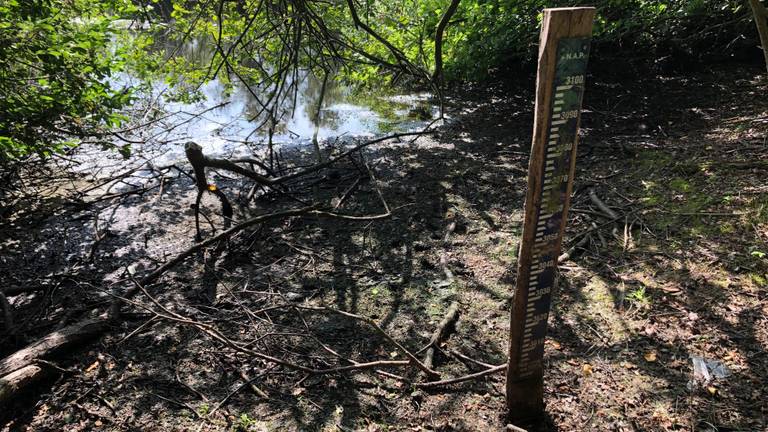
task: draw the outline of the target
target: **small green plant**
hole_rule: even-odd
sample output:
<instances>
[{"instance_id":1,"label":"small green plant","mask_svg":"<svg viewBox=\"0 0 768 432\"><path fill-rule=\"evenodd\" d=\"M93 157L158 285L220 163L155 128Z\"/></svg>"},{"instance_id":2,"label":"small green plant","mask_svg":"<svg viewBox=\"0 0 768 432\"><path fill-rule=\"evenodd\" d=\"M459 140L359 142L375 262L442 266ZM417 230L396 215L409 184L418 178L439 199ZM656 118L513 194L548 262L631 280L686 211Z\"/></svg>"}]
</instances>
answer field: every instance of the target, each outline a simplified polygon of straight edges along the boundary
<instances>
[{"instance_id":1,"label":"small green plant","mask_svg":"<svg viewBox=\"0 0 768 432\"><path fill-rule=\"evenodd\" d=\"M644 286L641 286L636 289L632 290L627 297L628 299L642 304L646 304L650 303L650 298L648 295Z\"/></svg>"},{"instance_id":2,"label":"small green plant","mask_svg":"<svg viewBox=\"0 0 768 432\"><path fill-rule=\"evenodd\" d=\"M372 297L376 298L379 294L381 294L385 287L381 286L382 285L378 285L371 288L370 293L372 296Z\"/></svg>"},{"instance_id":3,"label":"small green plant","mask_svg":"<svg viewBox=\"0 0 768 432\"><path fill-rule=\"evenodd\" d=\"M669 186L673 189L679 192L688 192L691 190L691 186L689 182L681 178L676 178L669 181Z\"/></svg>"},{"instance_id":4,"label":"small green plant","mask_svg":"<svg viewBox=\"0 0 768 432\"><path fill-rule=\"evenodd\" d=\"M210 411L210 405L206 403L203 403L198 409L198 413L201 417L205 417Z\"/></svg>"},{"instance_id":5,"label":"small green plant","mask_svg":"<svg viewBox=\"0 0 768 432\"><path fill-rule=\"evenodd\" d=\"M764 287L768 286L768 274L764 275L761 275L756 273L750 273L749 276L752 281L757 285L760 287Z\"/></svg>"},{"instance_id":6,"label":"small green plant","mask_svg":"<svg viewBox=\"0 0 768 432\"><path fill-rule=\"evenodd\" d=\"M659 204L662 200L662 197L659 195L652 194L641 198L641 201L645 204L650 206Z\"/></svg>"},{"instance_id":7,"label":"small green plant","mask_svg":"<svg viewBox=\"0 0 768 432\"><path fill-rule=\"evenodd\" d=\"M232 428L232 432L245 432L251 430L251 427L256 425L258 422L257 420L252 418L246 413L242 413L238 418L238 420L233 424Z\"/></svg>"},{"instance_id":8,"label":"small green plant","mask_svg":"<svg viewBox=\"0 0 768 432\"><path fill-rule=\"evenodd\" d=\"M518 246L516 243L507 242L495 248L491 253L491 258L497 261L508 264L516 262L518 254Z\"/></svg>"}]
</instances>

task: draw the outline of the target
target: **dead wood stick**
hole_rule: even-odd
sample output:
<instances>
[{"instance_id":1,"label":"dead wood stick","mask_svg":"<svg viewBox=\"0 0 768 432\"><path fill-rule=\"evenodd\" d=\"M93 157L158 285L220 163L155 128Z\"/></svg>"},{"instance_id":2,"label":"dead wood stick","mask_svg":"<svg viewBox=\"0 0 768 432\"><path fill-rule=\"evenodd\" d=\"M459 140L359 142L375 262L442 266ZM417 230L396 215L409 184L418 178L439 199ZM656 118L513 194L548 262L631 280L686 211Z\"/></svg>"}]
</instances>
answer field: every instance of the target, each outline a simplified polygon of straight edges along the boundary
<instances>
[{"instance_id":1,"label":"dead wood stick","mask_svg":"<svg viewBox=\"0 0 768 432\"><path fill-rule=\"evenodd\" d=\"M107 327L107 321L102 318L95 318L82 321L51 333L37 341L1 360L0 361L0 377L4 376L8 374L31 364L40 358L46 358L71 346L82 342L94 336L101 334Z\"/></svg>"},{"instance_id":2,"label":"dead wood stick","mask_svg":"<svg viewBox=\"0 0 768 432\"><path fill-rule=\"evenodd\" d=\"M354 365L359 364L359 362L341 355L319 339L313 335L311 329L298 308L293 308L300 317L305 326L306 330L311 334L307 336L311 338L326 351L335 357L348 362ZM375 373L392 379L410 384L410 380L398 375L393 374L376 368Z\"/></svg>"},{"instance_id":3,"label":"dead wood stick","mask_svg":"<svg viewBox=\"0 0 768 432\"><path fill-rule=\"evenodd\" d=\"M208 188L208 184L205 173L205 167L216 168L231 171L249 178L259 183L267 185L272 184L272 179L268 178L249 169L241 166L229 160L225 159L213 158L205 156L202 151L202 147L196 143L188 141L185 145L185 152L188 159L194 170L196 183L199 190L204 190Z\"/></svg>"},{"instance_id":4,"label":"dead wood stick","mask_svg":"<svg viewBox=\"0 0 768 432\"><path fill-rule=\"evenodd\" d=\"M445 316L433 333L430 339L423 362L430 370L433 366L435 350L437 346L449 333L450 328L452 327L459 317L459 302L453 302L449 307Z\"/></svg>"},{"instance_id":5,"label":"dead wood stick","mask_svg":"<svg viewBox=\"0 0 768 432\"><path fill-rule=\"evenodd\" d=\"M383 367L394 366L402 367L411 364L410 360L398 361L383 360L323 369L316 369L297 364L253 350L228 338L212 325L187 318L168 309L151 296L141 284L135 281L137 290L142 291L162 312L153 310L127 299L122 299L127 303L131 303L138 307L142 307L160 318L194 327L231 349L272 363L313 375L320 375L367 369L374 369ZM326 308L311 308L303 307L303 309L322 309ZM299 307L294 304L290 307Z\"/></svg>"},{"instance_id":6,"label":"dead wood stick","mask_svg":"<svg viewBox=\"0 0 768 432\"><path fill-rule=\"evenodd\" d=\"M152 392L147 393L169 403L173 404L186 409L192 412L199 420L203 420L204 418L200 413L187 403L169 398Z\"/></svg>"},{"instance_id":7,"label":"dead wood stick","mask_svg":"<svg viewBox=\"0 0 768 432\"><path fill-rule=\"evenodd\" d=\"M414 383L413 386L419 388L433 388L441 386L459 383L476 379L477 378L506 370L507 364L505 364L492 367L479 372L455 378L421 383Z\"/></svg>"},{"instance_id":8,"label":"dead wood stick","mask_svg":"<svg viewBox=\"0 0 768 432\"><path fill-rule=\"evenodd\" d=\"M472 358L467 356L456 350L447 349L447 352L461 360L467 362L487 368L491 368L495 366Z\"/></svg>"},{"instance_id":9,"label":"dead wood stick","mask_svg":"<svg viewBox=\"0 0 768 432\"><path fill-rule=\"evenodd\" d=\"M244 385L248 385L251 390L257 395L265 399L269 399L269 395L253 383L264 374L260 374L252 378L249 377L245 371L239 370L238 369L238 373L243 380L245 381Z\"/></svg>"},{"instance_id":10,"label":"dead wood stick","mask_svg":"<svg viewBox=\"0 0 768 432\"><path fill-rule=\"evenodd\" d=\"M580 241L558 257L558 263L564 262L571 258L577 249L584 247L589 241L591 237L588 233L587 235L584 235Z\"/></svg>"},{"instance_id":11,"label":"dead wood stick","mask_svg":"<svg viewBox=\"0 0 768 432\"><path fill-rule=\"evenodd\" d=\"M233 214L232 206L224 193L213 185L208 184L205 172L206 167L222 169L234 172L266 186L274 186L319 170L331 165L337 161L367 146L390 139L408 136L417 136L432 132L427 128L422 131L394 134L361 143L344 152L338 156L294 173L274 178L267 177L247 168L238 165L234 162L226 159L212 158L204 155L201 146L193 142L188 142L185 146L185 153L195 173L195 180L198 190L195 208L195 217L196 237L197 241L201 240L199 225L200 200L205 192L210 192L217 196L221 202L223 215L228 222ZM363 219L359 217L338 215L333 215L338 218L353 220L374 220L370 218ZM387 212L378 218L388 218L390 213L387 207ZM382 200L386 206L386 201Z\"/></svg>"},{"instance_id":12,"label":"dead wood stick","mask_svg":"<svg viewBox=\"0 0 768 432\"><path fill-rule=\"evenodd\" d=\"M3 291L0 291L0 307L3 313L4 324L7 334L12 335L15 333L13 315L13 310Z\"/></svg>"},{"instance_id":13,"label":"dead wood stick","mask_svg":"<svg viewBox=\"0 0 768 432\"><path fill-rule=\"evenodd\" d=\"M115 345L119 345L123 343L146 328L154 325L158 320L158 319L155 315L140 325L132 331L127 335L117 342L116 341Z\"/></svg>"},{"instance_id":14,"label":"dead wood stick","mask_svg":"<svg viewBox=\"0 0 768 432\"><path fill-rule=\"evenodd\" d=\"M257 395L265 399L269 399L269 396L263 391L257 387L254 383L257 379L261 378L264 374L264 372L252 378L248 378L247 374L242 371L238 371L244 382L229 393L207 414L206 413L205 418L210 418L233 396L242 390L243 388L248 387Z\"/></svg>"},{"instance_id":15,"label":"dead wood stick","mask_svg":"<svg viewBox=\"0 0 768 432\"><path fill-rule=\"evenodd\" d=\"M4 406L4 404L12 399L23 389L30 385L39 381L47 376L47 368L42 368L38 365L30 364L0 377L0 407Z\"/></svg>"},{"instance_id":16,"label":"dead wood stick","mask_svg":"<svg viewBox=\"0 0 768 432\"><path fill-rule=\"evenodd\" d=\"M747 212L735 212L731 213L719 212L676 212L663 210L659 209L659 210L654 209L651 211L656 211L669 214L680 216L701 216L724 217L738 217L750 214Z\"/></svg>"},{"instance_id":17,"label":"dead wood stick","mask_svg":"<svg viewBox=\"0 0 768 432\"><path fill-rule=\"evenodd\" d=\"M389 212L376 215L360 216L348 215L337 213L319 210L315 210L307 213L309 216L314 215L319 216L323 216L337 219L355 221L369 221L385 219L390 217L392 215ZM397 208L398 209L408 205L404 205Z\"/></svg>"},{"instance_id":18,"label":"dead wood stick","mask_svg":"<svg viewBox=\"0 0 768 432\"><path fill-rule=\"evenodd\" d=\"M15 397L22 390L40 381L58 369L41 359L54 355L74 346L79 345L103 333L107 328L108 321L103 318L95 319L85 320L49 334L36 342L20 350L0 361L0 408Z\"/></svg>"},{"instance_id":19,"label":"dead wood stick","mask_svg":"<svg viewBox=\"0 0 768 432\"><path fill-rule=\"evenodd\" d=\"M393 134L382 137L361 143L353 147L333 158L321 163L316 164L296 172L278 177L270 178L257 173L247 168L242 167L229 160L223 159L206 157L202 153L202 148L198 145L191 142L186 145L191 149L186 153L190 161L195 160L198 165L204 167L218 168L231 171L244 176L264 185L269 186L280 184L293 179L315 172L332 165L338 161L358 151L367 146L388 140L409 136L418 136L433 132L430 130L426 129L421 131ZM198 186L207 184L204 177L196 179Z\"/></svg>"},{"instance_id":20,"label":"dead wood stick","mask_svg":"<svg viewBox=\"0 0 768 432\"><path fill-rule=\"evenodd\" d=\"M594 189L590 189L589 194L589 199L593 202L604 215L610 219L618 219L619 215L614 211L607 206L595 193Z\"/></svg>"},{"instance_id":21,"label":"dead wood stick","mask_svg":"<svg viewBox=\"0 0 768 432\"><path fill-rule=\"evenodd\" d=\"M360 152L360 156L365 166L372 184L379 198L385 209L387 214L392 213L387 202L385 199L381 190L377 183L378 181L372 169L363 156L362 152Z\"/></svg>"},{"instance_id":22,"label":"dead wood stick","mask_svg":"<svg viewBox=\"0 0 768 432\"><path fill-rule=\"evenodd\" d=\"M450 285L454 280L454 275L450 269L449 264L448 257L446 249L450 247L450 238L456 228L457 224L455 215L453 215L449 220L443 239L444 248L440 256L440 264L447 281Z\"/></svg>"},{"instance_id":23,"label":"dead wood stick","mask_svg":"<svg viewBox=\"0 0 768 432\"><path fill-rule=\"evenodd\" d=\"M412 363L430 377L438 377L439 374L423 363L412 353L403 346L386 332L374 321L367 317L340 310L324 307L295 306L298 308L305 310L320 312L328 312L348 317L364 322L374 328L381 335L401 351L405 356L409 358L411 363Z\"/></svg>"},{"instance_id":24,"label":"dead wood stick","mask_svg":"<svg viewBox=\"0 0 768 432\"><path fill-rule=\"evenodd\" d=\"M362 178L360 175L353 183L341 196L338 200L333 200L337 202L332 206L334 211L338 209L358 186L362 182Z\"/></svg>"},{"instance_id":25,"label":"dead wood stick","mask_svg":"<svg viewBox=\"0 0 768 432\"><path fill-rule=\"evenodd\" d=\"M581 232L575 235L572 240L579 239L585 236L587 236L601 228L608 226L614 223L619 219L621 218L621 216L614 219L612 219L601 224L596 227L591 228Z\"/></svg>"},{"instance_id":26,"label":"dead wood stick","mask_svg":"<svg viewBox=\"0 0 768 432\"><path fill-rule=\"evenodd\" d=\"M266 172L268 175L273 177L277 176L274 171L269 168L266 164L257 159L253 158L238 158L230 160L235 163L243 163L252 164L257 166Z\"/></svg>"},{"instance_id":27,"label":"dead wood stick","mask_svg":"<svg viewBox=\"0 0 768 432\"><path fill-rule=\"evenodd\" d=\"M184 324L192 325L233 350L273 363L295 370L314 375L332 374L359 370L374 369L385 367L402 367L410 365L412 363L406 360L400 361L394 361L384 360L361 363L356 363L352 365L321 369L315 369L300 365L247 348L230 340L216 329L209 325L191 320L169 316L164 314L158 313L159 317Z\"/></svg>"},{"instance_id":28,"label":"dead wood stick","mask_svg":"<svg viewBox=\"0 0 768 432\"><path fill-rule=\"evenodd\" d=\"M592 228L597 230L595 231L595 232L603 248L607 248L608 246L607 242L604 237L602 233L599 229L597 229L597 225L593 222L590 223L590 224Z\"/></svg>"},{"instance_id":29,"label":"dead wood stick","mask_svg":"<svg viewBox=\"0 0 768 432\"><path fill-rule=\"evenodd\" d=\"M151 284L167 271L199 251L248 227L270 220L281 218L306 214L316 208L316 206L312 206L302 208L272 213L256 216L232 227L206 240L196 244L179 254L144 277L140 280L140 284L145 286ZM119 315L121 304L124 300L133 297L139 290L138 286L133 286L126 291L121 298L115 300L110 308L109 315L111 319L116 319Z\"/></svg>"}]
</instances>

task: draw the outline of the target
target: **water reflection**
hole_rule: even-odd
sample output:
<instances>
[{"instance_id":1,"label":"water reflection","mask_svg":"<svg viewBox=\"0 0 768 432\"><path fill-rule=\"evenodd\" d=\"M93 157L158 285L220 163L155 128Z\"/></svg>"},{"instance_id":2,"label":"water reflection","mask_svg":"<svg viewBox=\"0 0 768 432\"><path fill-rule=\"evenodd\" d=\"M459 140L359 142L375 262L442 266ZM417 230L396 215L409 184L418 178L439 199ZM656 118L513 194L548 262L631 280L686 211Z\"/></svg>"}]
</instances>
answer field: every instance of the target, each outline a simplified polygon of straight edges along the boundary
<instances>
[{"instance_id":1,"label":"water reflection","mask_svg":"<svg viewBox=\"0 0 768 432\"><path fill-rule=\"evenodd\" d=\"M133 141L145 141L149 143L142 150L154 149L158 163L173 162L184 158L182 144L190 140L199 143L207 154L220 155L248 154L264 148L268 140L268 120L261 104L268 89L253 86L249 88L238 81L228 88L218 77L198 87L198 97L193 101L182 102L171 96L179 89L160 81L151 83L150 89L141 94L139 104L145 112L152 112L152 119L167 117L146 128L136 130L130 137ZM316 113L323 81L304 71L297 76L296 94L283 100L273 132L272 142L278 146L309 145L317 127L317 137L320 142L337 137L367 137L385 133L413 130L423 127L439 114L428 93L385 96L355 92L331 79L328 83L319 117ZM181 56L186 61L199 65L208 65L212 58L214 46L210 41L195 39L180 46L157 37L157 46L169 55ZM135 77L124 75L117 78L114 84L132 86L140 84Z\"/></svg>"}]
</instances>

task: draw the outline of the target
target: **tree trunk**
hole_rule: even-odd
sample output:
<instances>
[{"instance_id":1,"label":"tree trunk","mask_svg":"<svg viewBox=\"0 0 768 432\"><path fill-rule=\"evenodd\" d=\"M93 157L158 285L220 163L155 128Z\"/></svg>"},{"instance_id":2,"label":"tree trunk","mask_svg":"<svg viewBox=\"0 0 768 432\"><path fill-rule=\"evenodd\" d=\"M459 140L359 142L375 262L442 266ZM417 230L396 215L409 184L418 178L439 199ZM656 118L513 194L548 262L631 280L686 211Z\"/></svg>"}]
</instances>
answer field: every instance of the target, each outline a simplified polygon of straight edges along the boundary
<instances>
[{"instance_id":1,"label":"tree trunk","mask_svg":"<svg viewBox=\"0 0 768 432\"><path fill-rule=\"evenodd\" d=\"M748 0L752 9L760 39L766 65L766 70L768 73L768 9L762 4L760 0Z\"/></svg>"},{"instance_id":2,"label":"tree trunk","mask_svg":"<svg viewBox=\"0 0 768 432\"><path fill-rule=\"evenodd\" d=\"M320 117L326 91L327 84L329 76L329 72L326 71L324 74L317 106L313 120L314 126L314 131L312 141L315 150L317 162L322 164L323 160L321 150L318 139L318 135L320 127Z\"/></svg>"},{"instance_id":3,"label":"tree trunk","mask_svg":"<svg viewBox=\"0 0 768 432\"><path fill-rule=\"evenodd\" d=\"M452 0L449 6L441 18L440 22L439 22L435 32L435 67L432 78L439 86L442 82L443 66L442 49L444 32L450 21L450 20L455 13L460 3L460 0Z\"/></svg>"}]
</instances>

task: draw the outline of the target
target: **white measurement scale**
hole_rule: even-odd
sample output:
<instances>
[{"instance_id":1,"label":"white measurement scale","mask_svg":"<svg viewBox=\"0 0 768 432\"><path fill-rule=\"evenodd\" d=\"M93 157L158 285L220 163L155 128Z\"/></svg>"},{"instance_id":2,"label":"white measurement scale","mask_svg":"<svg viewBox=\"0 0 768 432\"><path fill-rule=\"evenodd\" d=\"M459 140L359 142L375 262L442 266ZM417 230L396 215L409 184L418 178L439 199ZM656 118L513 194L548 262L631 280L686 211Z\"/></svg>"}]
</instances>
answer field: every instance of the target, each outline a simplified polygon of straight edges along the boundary
<instances>
[{"instance_id":1,"label":"white measurement scale","mask_svg":"<svg viewBox=\"0 0 768 432\"><path fill-rule=\"evenodd\" d=\"M518 276L524 278L516 283L516 295L524 296L526 306L522 324L523 334L518 355L516 378L523 379L541 372L548 317L557 269L557 258L560 252L565 222L564 217L571 179L582 97L584 92L585 75L589 50L590 38L567 38L558 41L556 72L552 85L552 101L544 156L538 163L542 164L539 170L540 176L538 198L533 201L539 203L531 221L525 220L525 229L535 229L533 245L522 245L532 247L529 254L521 250Z\"/></svg>"}]
</instances>

